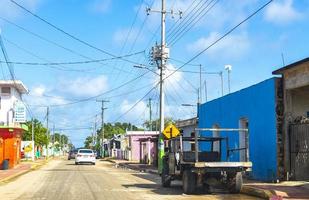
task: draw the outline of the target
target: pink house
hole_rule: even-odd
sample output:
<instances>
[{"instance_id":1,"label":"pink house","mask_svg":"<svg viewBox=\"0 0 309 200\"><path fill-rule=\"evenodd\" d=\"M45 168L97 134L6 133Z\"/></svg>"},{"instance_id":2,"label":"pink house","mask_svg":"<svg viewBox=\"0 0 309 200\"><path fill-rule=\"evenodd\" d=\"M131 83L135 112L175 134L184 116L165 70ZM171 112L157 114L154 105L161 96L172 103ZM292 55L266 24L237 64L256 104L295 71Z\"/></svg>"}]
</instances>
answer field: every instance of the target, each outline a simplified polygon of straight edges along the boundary
<instances>
[{"instance_id":1,"label":"pink house","mask_svg":"<svg viewBox=\"0 0 309 200\"><path fill-rule=\"evenodd\" d=\"M129 140L129 144L128 145L130 150L130 154L129 159L133 161L138 161L142 163L155 164L157 163L157 144L159 132L155 131L127 131L126 136Z\"/></svg>"}]
</instances>

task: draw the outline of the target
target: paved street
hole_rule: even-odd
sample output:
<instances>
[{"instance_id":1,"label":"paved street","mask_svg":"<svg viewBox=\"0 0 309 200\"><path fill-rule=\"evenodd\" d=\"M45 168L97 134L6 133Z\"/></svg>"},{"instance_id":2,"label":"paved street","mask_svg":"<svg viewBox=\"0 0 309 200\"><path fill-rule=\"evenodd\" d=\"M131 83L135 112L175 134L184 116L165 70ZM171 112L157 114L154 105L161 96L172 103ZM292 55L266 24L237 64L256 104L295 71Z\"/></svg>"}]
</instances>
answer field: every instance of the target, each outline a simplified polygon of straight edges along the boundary
<instances>
[{"instance_id":1,"label":"paved street","mask_svg":"<svg viewBox=\"0 0 309 200\"><path fill-rule=\"evenodd\" d=\"M83 165L75 166L74 161L58 160L53 160L44 167L36 171L31 172L7 184L0 185L0 199L11 200L15 199L24 200L32 199L41 200L54 200L85 199L89 200L96 199L153 199L203 199L258 199L243 195L234 195L219 193L209 195L201 192L196 195L183 195L181 189L181 185L177 184L168 189L159 187L159 177L153 174L141 173L129 170L116 168L111 163L98 161L96 166L88 165Z\"/></svg>"}]
</instances>

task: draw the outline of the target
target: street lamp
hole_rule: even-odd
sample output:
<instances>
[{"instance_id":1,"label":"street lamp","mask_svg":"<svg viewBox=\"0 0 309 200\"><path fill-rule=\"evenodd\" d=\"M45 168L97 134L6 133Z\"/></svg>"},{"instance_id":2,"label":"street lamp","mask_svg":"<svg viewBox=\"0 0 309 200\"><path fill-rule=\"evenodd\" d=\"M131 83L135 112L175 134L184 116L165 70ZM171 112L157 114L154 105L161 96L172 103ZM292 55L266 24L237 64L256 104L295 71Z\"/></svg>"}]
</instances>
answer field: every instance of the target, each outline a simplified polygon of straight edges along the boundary
<instances>
[{"instance_id":1,"label":"street lamp","mask_svg":"<svg viewBox=\"0 0 309 200\"><path fill-rule=\"evenodd\" d=\"M192 104L181 104L181 106L192 107L196 107L198 105Z\"/></svg>"},{"instance_id":2,"label":"street lamp","mask_svg":"<svg viewBox=\"0 0 309 200\"><path fill-rule=\"evenodd\" d=\"M198 118L198 107L199 103L196 104L181 104L181 106L188 107L196 107L197 111L197 114L196 112ZM194 115L194 112L193 113Z\"/></svg>"},{"instance_id":3,"label":"street lamp","mask_svg":"<svg viewBox=\"0 0 309 200\"><path fill-rule=\"evenodd\" d=\"M231 82L230 84L230 74L232 70L232 66L230 65L225 65L225 70L227 70L228 74L228 89L230 94L230 88L231 90L230 86Z\"/></svg>"},{"instance_id":4,"label":"street lamp","mask_svg":"<svg viewBox=\"0 0 309 200\"><path fill-rule=\"evenodd\" d=\"M159 76L161 75L156 72L150 69L144 65L134 65L133 67L141 69L145 69Z\"/></svg>"}]
</instances>

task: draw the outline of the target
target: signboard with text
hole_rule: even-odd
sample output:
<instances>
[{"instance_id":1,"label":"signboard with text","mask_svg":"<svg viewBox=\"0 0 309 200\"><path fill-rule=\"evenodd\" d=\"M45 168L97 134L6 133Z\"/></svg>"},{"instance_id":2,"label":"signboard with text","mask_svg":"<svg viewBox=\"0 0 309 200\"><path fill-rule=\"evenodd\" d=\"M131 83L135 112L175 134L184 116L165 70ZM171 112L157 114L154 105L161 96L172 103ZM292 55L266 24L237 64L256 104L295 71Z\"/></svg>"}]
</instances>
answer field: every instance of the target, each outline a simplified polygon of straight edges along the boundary
<instances>
[{"instance_id":1,"label":"signboard with text","mask_svg":"<svg viewBox=\"0 0 309 200\"><path fill-rule=\"evenodd\" d=\"M26 108L23 102L16 102L15 105L14 112L14 116L15 122L22 123L26 122Z\"/></svg>"}]
</instances>

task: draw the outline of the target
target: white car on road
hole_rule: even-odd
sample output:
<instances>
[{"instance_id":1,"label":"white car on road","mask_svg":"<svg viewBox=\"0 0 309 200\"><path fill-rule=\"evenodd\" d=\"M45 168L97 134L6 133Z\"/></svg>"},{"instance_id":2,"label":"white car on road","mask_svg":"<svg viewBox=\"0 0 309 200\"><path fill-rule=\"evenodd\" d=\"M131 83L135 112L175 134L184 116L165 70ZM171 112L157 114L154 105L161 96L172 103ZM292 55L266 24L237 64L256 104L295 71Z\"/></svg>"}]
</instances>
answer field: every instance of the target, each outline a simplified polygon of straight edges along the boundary
<instances>
[{"instance_id":1,"label":"white car on road","mask_svg":"<svg viewBox=\"0 0 309 200\"><path fill-rule=\"evenodd\" d=\"M76 155L75 160L75 164L77 165L81 163L90 163L94 165L95 165L96 161L95 155L93 151L94 150L88 149L79 149Z\"/></svg>"}]
</instances>

